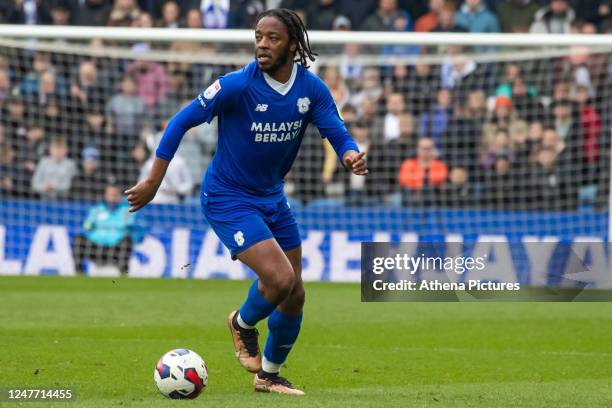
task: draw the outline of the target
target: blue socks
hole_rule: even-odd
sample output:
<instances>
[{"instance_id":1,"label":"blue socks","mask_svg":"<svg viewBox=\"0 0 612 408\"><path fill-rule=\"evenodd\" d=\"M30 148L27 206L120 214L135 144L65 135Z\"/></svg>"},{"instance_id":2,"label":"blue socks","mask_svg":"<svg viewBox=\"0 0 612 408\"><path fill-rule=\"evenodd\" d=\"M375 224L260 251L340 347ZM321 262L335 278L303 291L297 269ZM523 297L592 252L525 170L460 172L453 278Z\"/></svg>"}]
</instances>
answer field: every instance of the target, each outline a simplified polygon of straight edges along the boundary
<instances>
[{"instance_id":1,"label":"blue socks","mask_svg":"<svg viewBox=\"0 0 612 408\"><path fill-rule=\"evenodd\" d=\"M284 363L292 347L298 336L300 330L302 319L302 312L298 315L288 315L276 310L268 317L268 325L269 331L263 354L262 368L265 372L272 373L278 373L280 369L281 364Z\"/></svg>"},{"instance_id":2,"label":"blue socks","mask_svg":"<svg viewBox=\"0 0 612 408\"><path fill-rule=\"evenodd\" d=\"M250 289L246 300L240 309L239 314L243 321L249 325L254 326L260 321L271 315L274 310L275 310L276 306L266 300L258 289L258 285L259 279L255 280Z\"/></svg>"}]
</instances>

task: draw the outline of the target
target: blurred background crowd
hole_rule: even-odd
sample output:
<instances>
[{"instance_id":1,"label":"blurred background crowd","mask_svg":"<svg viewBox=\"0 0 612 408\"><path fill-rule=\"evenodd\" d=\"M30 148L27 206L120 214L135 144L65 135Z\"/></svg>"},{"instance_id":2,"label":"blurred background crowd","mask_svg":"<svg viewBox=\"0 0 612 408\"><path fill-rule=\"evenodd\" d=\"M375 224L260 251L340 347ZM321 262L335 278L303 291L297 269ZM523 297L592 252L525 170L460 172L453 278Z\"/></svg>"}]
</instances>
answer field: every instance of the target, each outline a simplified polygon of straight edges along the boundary
<instances>
[{"instance_id":1,"label":"blurred background crowd","mask_svg":"<svg viewBox=\"0 0 612 408\"><path fill-rule=\"evenodd\" d=\"M367 178L352 176L342 170L329 144L322 141L314 127L307 130L296 165L287 178L287 194L305 203L324 200L358 206L374 205L462 207L538 210L608 209L609 189L612 69L609 51L595 52L582 47L572 47L565 55L506 62L475 58L497 51L489 48L447 47L443 50L411 46L382 46L375 50L349 43L337 49L339 64L316 63L315 70L328 85L348 127L361 149L368 153L371 173ZM156 44L138 43L131 45L131 59L37 51L0 46L0 197L96 200L109 182L127 187L146 175L151 165L151 156L169 118L217 77L237 66L149 60L146 55ZM612 33L611 0L551 1L509 0L404 0L281 0L198 0L188 1L138 0L0 0L1 23L186 28L252 28L256 14L269 7L283 6L298 11L310 30L350 30L451 32ZM159 204L197 200L200 179L216 147L216 126L214 122L188 131L156 199ZM438 62L367 64L362 57L374 53L402 56L441 56ZM218 51L209 45L179 42L164 47L204 55ZM108 45L94 40L88 46L98 50Z\"/></svg>"}]
</instances>

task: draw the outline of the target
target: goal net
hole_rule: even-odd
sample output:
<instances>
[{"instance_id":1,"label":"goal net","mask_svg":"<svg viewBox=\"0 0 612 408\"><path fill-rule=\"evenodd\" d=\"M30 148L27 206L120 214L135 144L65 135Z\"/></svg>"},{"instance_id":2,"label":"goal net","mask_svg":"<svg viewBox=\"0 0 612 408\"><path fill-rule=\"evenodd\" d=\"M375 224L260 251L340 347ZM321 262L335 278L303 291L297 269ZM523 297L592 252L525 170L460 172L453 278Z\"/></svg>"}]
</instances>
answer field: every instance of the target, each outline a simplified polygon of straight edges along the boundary
<instances>
[{"instance_id":1,"label":"goal net","mask_svg":"<svg viewBox=\"0 0 612 408\"><path fill-rule=\"evenodd\" d=\"M591 262L607 262L607 252L593 249L609 240L611 92L612 88L611 40L608 36L452 35L312 32L311 41L319 56L311 68L329 87L346 124L360 148L368 153L370 173L365 179L344 171L331 147L311 125L307 130L295 165L286 178L285 189L302 230L304 242L304 277L308 280L359 281L360 241L508 242L557 241L581 245L579 252ZM169 118L222 75L253 60L252 31L228 31L3 26L0 39L0 274L73 274L82 267L92 275L104 261L117 265L118 259L74 264L75 240L91 231L91 208L103 201L107 186L116 185L122 191L147 175L154 152ZM155 201L133 218L129 267L131 276L199 278L250 278L253 272L233 261L206 223L199 207L199 184L216 147L217 130L215 120L187 132ZM554 273L536 282L529 271L513 265L516 279L527 284L555 284Z\"/></svg>"}]
</instances>

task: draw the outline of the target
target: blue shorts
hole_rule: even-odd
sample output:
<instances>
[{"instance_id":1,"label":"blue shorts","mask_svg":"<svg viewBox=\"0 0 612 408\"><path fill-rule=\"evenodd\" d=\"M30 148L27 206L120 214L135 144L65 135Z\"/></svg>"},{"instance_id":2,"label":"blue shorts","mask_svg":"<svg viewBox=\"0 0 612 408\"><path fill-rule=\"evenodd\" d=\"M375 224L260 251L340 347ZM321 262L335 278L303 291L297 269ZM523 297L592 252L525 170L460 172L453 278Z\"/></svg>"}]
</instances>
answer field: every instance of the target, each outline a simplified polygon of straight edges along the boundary
<instances>
[{"instance_id":1,"label":"blue shorts","mask_svg":"<svg viewBox=\"0 0 612 408\"><path fill-rule=\"evenodd\" d=\"M285 251L301 246L301 239L295 217L285 197L275 204L261 203L234 196L229 197L207 196L200 194L202 210L209 224L226 247L230 250L232 259L236 259L238 254L259 242L271 238L275 238L281 248Z\"/></svg>"}]
</instances>

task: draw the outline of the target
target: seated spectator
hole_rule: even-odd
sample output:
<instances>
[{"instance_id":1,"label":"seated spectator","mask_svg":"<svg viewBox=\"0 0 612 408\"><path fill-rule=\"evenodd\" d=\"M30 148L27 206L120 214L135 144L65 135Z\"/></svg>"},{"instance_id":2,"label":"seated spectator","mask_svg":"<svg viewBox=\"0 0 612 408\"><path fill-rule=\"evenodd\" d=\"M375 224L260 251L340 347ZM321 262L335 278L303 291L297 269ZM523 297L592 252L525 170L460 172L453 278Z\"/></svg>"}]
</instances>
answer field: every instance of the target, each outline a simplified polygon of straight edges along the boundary
<instances>
[{"instance_id":1,"label":"seated spectator","mask_svg":"<svg viewBox=\"0 0 612 408\"><path fill-rule=\"evenodd\" d=\"M438 200L439 188L446 182L448 174L448 166L442 161L437 159L437 154L433 140L430 138L421 138L418 143L416 158L407 159L402 163L398 175L399 186L403 189L402 202L403 205L420 205L429 206L435 204Z\"/></svg>"},{"instance_id":2,"label":"seated spectator","mask_svg":"<svg viewBox=\"0 0 612 408\"><path fill-rule=\"evenodd\" d=\"M539 8L538 2L531 0L503 0L497 2L497 16L498 16L502 32L507 33L527 33L529 30L535 15Z\"/></svg>"},{"instance_id":3,"label":"seated spectator","mask_svg":"<svg viewBox=\"0 0 612 408\"><path fill-rule=\"evenodd\" d=\"M137 91L136 92L148 110L152 111L157 103L165 97L168 91L169 83L164 67L158 62L138 59L128 65L127 74L134 79Z\"/></svg>"},{"instance_id":4,"label":"seated spectator","mask_svg":"<svg viewBox=\"0 0 612 408\"><path fill-rule=\"evenodd\" d=\"M99 197L104 178L100 169L100 152L95 146L91 145L83 149L81 156L82 156L81 167L80 171L72 182L71 191L71 199L93 201Z\"/></svg>"},{"instance_id":5,"label":"seated spectator","mask_svg":"<svg viewBox=\"0 0 612 408\"><path fill-rule=\"evenodd\" d=\"M179 155L175 155L168 167L167 172L155 196L151 202L153 204L178 204L186 197L191 196L194 184L192 178L191 173L184 159ZM154 155L146 161L141 170L140 174L139 181L145 180L148 176L153 166Z\"/></svg>"},{"instance_id":6,"label":"seated spectator","mask_svg":"<svg viewBox=\"0 0 612 408\"><path fill-rule=\"evenodd\" d=\"M342 77L338 68L334 66L327 66L324 71L321 77L325 83L328 87L337 106L339 110L342 110L346 103L347 104L351 97L350 92L343 78Z\"/></svg>"},{"instance_id":7,"label":"seated spectator","mask_svg":"<svg viewBox=\"0 0 612 408\"><path fill-rule=\"evenodd\" d=\"M188 28L193 28L195 29L202 28L202 16L200 10L196 8L192 8L187 11L185 19L185 27Z\"/></svg>"},{"instance_id":8,"label":"seated spectator","mask_svg":"<svg viewBox=\"0 0 612 408\"><path fill-rule=\"evenodd\" d=\"M524 121L520 119L513 109L513 105L511 100L504 96L496 97L494 110L491 116L487 119L482 128L482 141L481 143L486 149L492 144L499 130L507 130L518 125L527 125Z\"/></svg>"},{"instance_id":9,"label":"seated spectator","mask_svg":"<svg viewBox=\"0 0 612 408\"><path fill-rule=\"evenodd\" d=\"M429 11L417 19L414 26L414 32L430 32L434 30L438 24L439 15L445 5L446 0L429 0Z\"/></svg>"},{"instance_id":10,"label":"seated spectator","mask_svg":"<svg viewBox=\"0 0 612 408\"><path fill-rule=\"evenodd\" d=\"M161 20L159 23L159 27L170 28L179 28L180 20L179 22L181 12L179 4L175 1L171 0L165 2L162 7L161 16L162 14Z\"/></svg>"},{"instance_id":11,"label":"seated spectator","mask_svg":"<svg viewBox=\"0 0 612 408\"><path fill-rule=\"evenodd\" d=\"M348 206L360 206L367 203L366 178L350 173L346 173L345 177L345 201ZM368 132L368 128L365 123L357 121L351 129L352 134L360 152L364 152L368 153L370 150L371 143Z\"/></svg>"},{"instance_id":12,"label":"seated spectator","mask_svg":"<svg viewBox=\"0 0 612 408\"><path fill-rule=\"evenodd\" d=\"M134 22L140 17L141 11L136 0L116 0L108 18L108 26L117 26L128 27L132 26Z\"/></svg>"},{"instance_id":13,"label":"seated spectator","mask_svg":"<svg viewBox=\"0 0 612 408\"><path fill-rule=\"evenodd\" d=\"M112 2L105 0L85 0L79 2L78 10L75 14L75 21L76 25L85 26L103 26L107 25L112 8Z\"/></svg>"},{"instance_id":14,"label":"seated spectator","mask_svg":"<svg viewBox=\"0 0 612 408\"><path fill-rule=\"evenodd\" d=\"M459 25L457 25L455 21L456 7L454 3L450 1L447 1L440 11L438 18L438 23L432 31L435 32L468 32L465 28Z\"/></svg>"},{"instance_id":15,"label":"seated spectator","mask_svg":"<svg viewBox=\"0 0 612 408\"><path fill-rule=\"evenodd\" d=\"M386 58L393 59L393 57L399 57L411 55L418 55L420 51L420 47L417 45L408 45L396 44L394 45L387 45L381 46L380 50L382 59ZM411 20L409 14L404 11L399 11L393 19L392 26L392 31L399 32L408 32L412 30ZM387 65L383 65L384 72L388 72L391 66Z\"/></svg>"},{"instance_id":16,"label":"seated spectator","mask_svg":"<svg viewBox=\"0 0 612 408\"><path fill-rule=\"evenodd\" d=\"M70 88L70 95L79 103L83 110L89 111L102 109L107 96L104 85L103 87L99 81L97 68L93 61L89 60L85 60L80 63L79 66L77 78L74 79Z\"/></svg>"},{"instance_id":17,"label":"seated spectator","mask_svg":"<svg viewBox=\"0 0 612 408\"><path fill-rule=\"evenodd\" d=\"M529 86L524 82L523 78L517 78L512 84L512 101L518 117L528 122L543 120L545 116L545 108L538 98L536 89Z\"/></svg>"},{"instance_id":18,"label":"seated spectator","mask_svg":"<svg viewBox=\"0 0 612 408\"><path fill-rule=\"evenodd\" d=\"M389 95L386 106L387 112L384 118L384 126L383 133L385 141L390 141L399 137L400 135L400 129L399 116L405 112L405 105L403 93L396 92Z\"/></svg>"},{"instance_id":19,"label":"seated spectator","mask_svg":"<svg viewBox=\"0 0 612 408\"><path fill-rule=\"evenodd\" d=\"M254 29L256 24L256 19L258 15L267 9L265 0L236 0L230 2L229 28L244 29Z\"/></svg>"},{"instance_id":20,"label":"seated spectator","mask_svg":"<svg viewBox=\"0 0 612 408\"><path fill-rule=\"evenodd\" d=\"M550 0L549 5L542 8L537 11L534 17L534 20L530 27L530 33L536 33L565 34L570 32L571 28L571 24L575 18L575 12L570 6L568 0Z\"/></svg>"},{"instance_id":21,"label":"seated spectator","mask_svg":"<svg viewBox=\"0 0 612 408\"><path fill-rule=\"evenodd\" d=\"M582 164L579 158L577 149L570 143L560 138L554 127L546 127L543 132L541 148L555 153L554 161L555 166L563 177L563 209L575 209L578 204L578 193L579 189L584 183L582 172ZM538 157L536 157L536 166L538 161Z\"/></svg>"},{"instance_id":22,"label":"seated spectator","mask_svg":"<svg viewBox=\"0 0 612 408\"><path fill-rule=\"evenodd\" d=\"M122 139L130 149L139 138L139 136L145 124L146 118L146 108L143 102L137 95L137 90L135 81L131 76L126 75L121 82L120 92L112 97L107 104L105 113L107 120L107 127L113 130L116 138Z\"/></svg>"},{"instance_id":23,"label":"seated spectator","mask_svg":"<svg viewBox=\"0 0 612 408\"><path fill-rule=\"evenodd\" d=\"M104 190L104 201L91 208L83 225L84 232L80 235L75 236L72 247L76 271L83 275L83 261L87 259L106 263L111 262L117 266L122 275L127 275L129 268L129 260L131 256L133 245L131 235L134 228L134 215L129 212L129 205L122 201L121 189L116 184L108 183Z\"/></svg>"},{"instance_id":24,"label":"seated spectator","mask_svg":"<svg viewBox=\"0 0 612 408\"><path fill-rule=\"evenodd\" d=\"M401 12L403 12L407 19L407 24L411 30L412 24L412 20L409 14L406 11L398 9L397 0L379 0L378 8L375 13L369 16L363 23L359 29L363 31L393 31L393 26L396 16Z\"/></svg>"},{"instance_id":25,"label":"seated spectator","mask_svg":"<svg viewBox=\"0 0 612 408\"><path fill-rule=\"evenodd\" d=\"M13 146L7 141L0 141L0 198L20 198L20 188L19 178L24 174L19 172L15 159L16 157L16 152Z\"/></svg>"},{"instance_id":26,"label":"seated spectator","mask_svg":"<svg viewBox=\"0 0 612 408\"><path fill-rule=\"evenodd\" d=\"M364 74L365 65L363 61L360 45L352 43L349 43L344 46L344 49L340 58L340 70L342 78L344 78L351 89L358 84Z\"/></svg>"},{"instance_id":27,"label":"seated spectator","mask_svg":"<svg viewBox=\"0 0 612 408\"><path fill-rule=\"evenodd\" d=\"M460 48L446 56L440 68L440 77L441 87L451 89L455 98L460 101L467 99L467 95L474 90L486 88L487 84L482 71L474 60L465 55L460 53Z\"/></svg>"},{"instance_id":28,"label":"seated spectator","mask_svg":"<svg viewBox=\"0 0 612 408\"><path fill-rule=\"evenodd\" d=\"M482 197L482 202L485 208L500 210L506 210L515 208L521 201L525 199L525 194L520 195L524 189L515 189L517 180L510 167L510 158L503 156L498 156L494 164L493 170L484 172L484 179Z\"/></svg>"},{"instance_id":29,"label":"seated spectator","mask_svg":"<svg viewBox=\"0 0 612 408\"><path fill-rule=\"evenodd\" d=\"M308 28L311 30L331 30L335 18L339 11L337 2L333 0L316 0L309 3L311 3L306 10L307 15L307 19L310 23Z\"/></svg>"},{"instance_id":30,"label":"seated spectator","mask_svg":"<svg viewBox=\"0 0 612 408\"><path fill-rule=\"evenodd\" d=\"M17 165L19 173L24 175L20 181L26 184L18 186L19 190L30 193L31 189L31 183L38 164L47 151L48 143L43 126L38 121L32 121L23 127L23 134L16 140L17 154Z\"/></svg>"},{"instance_id":31,"label":"seated spectator","mask_svg":"<svg viewBox=\"0 0 612 408\"><path fill-rule=\"evenodd\" d=\"M597 167L600 157L600 151L602 128L602 124L601 119L590 97L588 88L583 86L577 86L574 92L574 100L578 105L578 107L582 128L580 132L582 135L582 146L583 150L582 154L589 174L591 179L594 179Z\"/></svg>"},{"instance_id":32,"label":"seated spectator","mask_svg":"<svg viewBox=\"0 0 612 408\"><path fill-rule=\"evenodd\" d=\"M467 107L460 103L455 104L454 111L444 136L445 144L444 159L446 163L453 167L463 167L467 169L468 173L471 177L476 177L482 173L482 169L478 160L481 135L486 112L484 93L480 90L470 92L467 101Z\"/></svg>"},{"instance_id":33,"label":"seated spectator","mask_svg":"<svg viewBox=\"0 0 612 408\"><path fill-rule=\"evenodd\" d=\"M583 0L577 1L575 0L573 4L575 5L574 9L576 13L576 18L598 28L605 21L610 19L611 13L611 3L607 0Z\"/></svg>"},{"instance_id":34,"label":"seated spectator","mask_svg":"<svg viewBox=\"0 0 612 408\"><path fill-rule=\"evenodd\" d=\"M490 145L486 146L482 161L482 167L486 169L493 169L498 157L502 156L514 161L515 157L514 153L510 147L510 141L508 133L506 129L500 127L497 131L495 136Z\"/></svg>"},{"instance_id":35,"label":"seated spectator","mask_svg":"<svg viewBox=\"0 0 612 408\"><path fill-rule=\"evenodd\" d=\"M497 33L500 31L499 22L496 15L489 10L482 0L465 0L464 4L455 15L455 24L465 29L470 32L483 33Z\"/></svg>"},{"instance_id":36,"label":"seated spectator","mask_svg":"<svg viewBox=\"0 0 612 408\"><path fill-rule=\"evenodd\" d=\"M505 73L503 81L496 89L495 94L497 96L504 96L512 99L513 95L513 84L518 80L522 78L522 75L520 67L518 63L509 63L505 68ZM532 86L528 86L528 94L533 96L537 95L537 89Z\"/></svg>"},{"instance_id":37,"label":"seated spectator","mask_svg":"<svg viewBox=\"0 0 612 408\"><path fill-rule=\"evenodd\" d=\"M70 25L72 20L71 19L71 10L70 5L67 0L56 0L51 7L50 13L52 20L52 25Z\"/></svg>"},{"instance_id":38,"label":"seated spectator","mask_svg":"<svg viewBox=\"0 0 612 408\"><path fill-rule=\"evenodd\" d=\"M443 136L447 130L452 114L452 108L451 103L452 99L452 95L450 90L442 88L437 93L436 102L429 111L421 114L419 122L419 134L423 136L427 135L432 137L440 154L444 154L444 143Z\"/></svg>"},{"instance_id":39,"label":"seated spectator","mask_svg":"<svg viewBox=\"0 0 612 408\"><path fill-rule=\"evenodd\" d=\"M32 25L37 24L48 25L52 23L52 18L48 8L44 1L40 0L18 0L11 2L14 4L9 9L7 13L7 23L14 24L23 24Z\"/></svg>"},{"instance_id":40,"label":"seated spectator","mask_svg":"<svg viewBox=\"0 0 612 408\"><path fill-rule=\"evenodd\" d=\"M369 99L374 101L378 104L384 100L383 88L381 84L379 68L374 67L370 67L364 70L363 77L361 81L361 89L351 97L350 103L355 106L360 107L365 99Z\"/></svg>"},{"instance_id":41,"label":"seated spectator","mask_svg":"<svg viewBox=\"0 0 612 408\"><path fill-rule=\"evenodd\" d=\"M390 79L394 89L401 90L406 96L407 108L416 116L429 110L434 99L433 94L434 96L439 88L440 79L439 81L440 74L436 67L430 64L417 62L413 67L408 68L404 65L395 65L393 72L393 77Z\"/></svg>"},{"instance_id":42,"label":"seated spectator","mask_svg":"<svg viewBox=\"0 0 612 408\"><path fill-rule=\"evenodd\" d=\"M476 193L470 181L468 173L466 169L462 167L456 167L451 169L448 180L441 188L441 206L449 208L468 208L473 206L476 201Z\"/></svg>"},{"instance_id":43,"label":"seated spectator","mask_svg":"<svg viewBox=\"0 0 612 408\"><path fill-rule=\"evenodd\" d=\"M49 156L43 157L36 167L32 180L32 190L47 199L66 198L70 189L73 178L77 172L75 162L68 158L68 147L65 139L57 137L51 140L49 148Z\"/></svg>"},{"instance_id":44,"label":"seated spectator","mask_svg":"<svg viewBox=\"0 0 612 408\"><path fill-rule=\"evenodd\" d=\"M549 211L567 209L567 197L564 196L563 174L560 173L564 170L558 167L556 161L556 152L550 148L543 148L538 152L536 163L531 169L529 176L530 197L527 202L532 209L545 210Z\"/></svg>"}]
</instances>

